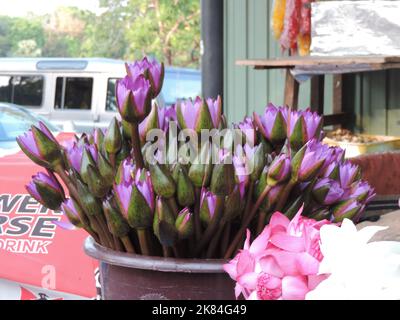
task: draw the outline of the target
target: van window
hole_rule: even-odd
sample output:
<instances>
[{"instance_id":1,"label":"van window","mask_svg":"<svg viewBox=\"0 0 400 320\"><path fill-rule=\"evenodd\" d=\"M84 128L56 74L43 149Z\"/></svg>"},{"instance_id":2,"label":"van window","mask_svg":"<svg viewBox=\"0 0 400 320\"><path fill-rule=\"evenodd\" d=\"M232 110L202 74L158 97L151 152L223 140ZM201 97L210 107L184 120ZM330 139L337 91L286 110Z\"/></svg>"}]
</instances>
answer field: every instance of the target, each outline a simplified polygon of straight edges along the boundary
<instances>
[{"instance_id":1,"label":"van window","mask_svg":"<svg viewBox=\"0 0 400 320\"><path fill-rule=\"evenodd\" d=\"M24 106L40 107L42 103L43 89L44 80L42 76L0 76L0 101L3 102L14 103L19 105Z\"/></svg>"},{"instance_id":2,"label":"van window","mask_svg":"<svg viewBox=\"0 0 400 320\"><path fill-rule=\"evenodd\" d=\"M73 77L57 77L56 84L56 91L54 109L90 110L91 108L92 98L93 82L93 78Z\"/></svg>"},{"instance_id":3,"label":"van window","mask_svg":"<svg viewBox=\"0 0 400 320\"><path fill-rule=\"evenodd\" d=\"M111 78L109 79L108 80L107 90L106 103L106 111L118 112L116 111L118 111L116 103L115 91L117 78Z\"/></svg>"}]
</instances>

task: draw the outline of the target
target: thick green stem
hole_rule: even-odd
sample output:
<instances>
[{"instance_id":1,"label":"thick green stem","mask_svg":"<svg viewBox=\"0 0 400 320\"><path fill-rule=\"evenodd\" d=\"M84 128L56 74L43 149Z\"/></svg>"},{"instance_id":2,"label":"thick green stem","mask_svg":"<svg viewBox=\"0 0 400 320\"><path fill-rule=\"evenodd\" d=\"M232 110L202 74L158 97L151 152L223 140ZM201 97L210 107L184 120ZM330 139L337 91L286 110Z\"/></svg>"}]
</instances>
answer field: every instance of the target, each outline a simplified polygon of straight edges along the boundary
<instances>
[{"instance_id":1,"label":"thick green stem","mask_svg":"<svg viewBox=\"0 0 400 320\"><path fill-rule=\"evenodd\" d=\"M237 246L244 235L247 228L251 222L255 215L258 209L261 205L265 198L268 194L271 189L271 186L267 185L263 191L249 214L246 218L245 222L237 233L234 239L231 243L224 256L225 259L229 259L232 255Z\"/></svg>"},{"instance_id":2,"label":"thick green stem","mask_svg":"<svg viewBox=\"0 0 400 320\"><path fill-rule=\"evenodd\" d=\"M175 218L176 218L179 212L179 209L176 202L174 197L171 197L167 199L167 200L169 207L173 213Z\"/></svg>"},{"instance_id":3,"label":"thick green stem","mask_svg":"<svg viewBox=\"0 0 400 320\"><path fill-rule=\"evenodd\" d=\"M257 237L262 231L265 225L266 215L267 215L266 211L261 209L259 213L259 217L256 232Z\"/></svg>"},{"instance_id":4,"label":"thick green stem","mask_svg":"<svg viewBox=\"0 0 400 320\"><path fill-rule=\"evenodd\" d=\"M195 238L196 242L200 241L201 235L201 230L200 211L200 205L201 189L198 187L196 187L195 190L195 199L194 220L194 230Z\"/></svg>"},{"instance_id":5,"label":"thick green stem","mask_svg":"<svg viewBox=\"0 0 400 320\"><path fill-rule=\"evenodd\" d=\"M285 205L289 195L296 183L297 182L293 180L289 180L289 181L284 188L279 199L276 207L276 211L281 211Z\"/></svg>"},{"instance_id":6,"label":"thick green stem","mask_svg":"<svg viewBox=\"0 0 400 320\"><path fill-rule=\"evenodd\" d=\"M73 197L75 201L77 201L83 211L84 206L82 204L78 193L69 176L65 173L63 168L60 166L55 169L55 171L66 185L69 191L71 197ZM80 210L78 210L79 216L80 219L84 227L85 231L86 231L93 237L95 241L99 243L101 242L100 238L91 227L89 224L89 220L87 216Z\"/></svg>"},{"instance_id":7,"label":"thick green stem","mask_svg":"<svg viewBox=\"0 0 400 320\"><path fill-rule=\"evenodd\" d=\"M136 167L140 169L144 167L144 163L143 156L141 150L140 138L138 126L138 123L134 122L135 123L131 123L131 138L133 153L132 151L132 156L135 160Z\"/></svg>"},{"instance_id":8,"label":"thick green stem","mask_svg":"<svg viewBox=\"0 0 400 320\"><path fill-rule=\"evenodd\" d=\"M252 181L250 181L249 188L247 194L245 207L243 216L242 217L242 226L246 220L246 218L249 213L251 206L252 199L253 195L254 187L254 182Z\"/></svg>"},{"instance_id":9,"label":"thick green stem","mask_svg":"<svg viewBox=\"0 0 400 320\"><path fill-rule=\"evenodd\" d=\"M137 231L140 247L142 255L146 255L149 256L151 255L148 241L147 236L147 230L145 229L137 229Z\"/></svg>"},{"instance_id":10,"label":"thick green stem","mask_svg":"<svg viewBox=\"0 0 400 320\"><path fill-rule=\"evenodd\" d=\"M117 236L113 235L114 248L118 251L123 252L124 250L124 249L121 243L119 238Z\"/></svg>"},{"instance_id":11,"label":"thick green stem","mask_svg":"<svg viewBox=\"0 0 400 320\"><path fill-rule=\"evenodd\" d=\"M229 221L225 226L222 239L221 246L221 256L225 253L229 245L229 241L231 232L231 224Z\"/></svg>"},{"instance_id":12,"label":"thick green stem","mask_svg":"<svg viewBox=\"0 0 400 320\"><path fill-rule=\"evenodd\" d=\"M214 254L218 244L221 237L221 235L224 229L225 223L226 222L222 221L221 222L218 227L217 231L213 237L207 250L206 257L207 258L212 258Z\"/></svg>"},{"instance_id":13,"label":"thick green stem","mask_svg":"<svg viewBox=\"0 0 400 320\"><path fill-rule=\"evenodd\" d=\"M134 254L136 253L133 245L129 237L130 236L125 236L120 238L124 246L126 252Z\"/></svg>"},{"instance_id":14,"label":"thick green stem","mask_svg":"<svg viewBox=\"0 0 400 320\"><path fill-rule=\"evenodd\" d=\"M197 256L201 251L208 243L218 227L222 214L223 214L225 196L218 195L216 199L216 202L214 214L212 219L206 230L202 236L195 250L195 255Z\"/></svg>"}]
</instances>

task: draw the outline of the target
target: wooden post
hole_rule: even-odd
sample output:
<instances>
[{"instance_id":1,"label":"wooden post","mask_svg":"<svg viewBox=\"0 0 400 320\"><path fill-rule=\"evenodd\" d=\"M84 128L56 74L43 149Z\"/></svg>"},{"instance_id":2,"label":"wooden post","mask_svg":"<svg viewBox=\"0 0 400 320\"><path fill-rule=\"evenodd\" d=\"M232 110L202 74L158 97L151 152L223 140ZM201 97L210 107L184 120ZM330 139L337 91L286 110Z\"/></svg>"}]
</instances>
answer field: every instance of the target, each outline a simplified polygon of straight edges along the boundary
<instances>
[{"instance_id":1,"label":"wooden post","mask_svg":"<svg viewBox=\"0 0 400 320\"><path fill-rule=\"evenodd\" d=\"M284 96L284 105L291 107L293 109L297 109L298 105L299 85L299 84L296 79L295 79L291 73L289 68L287 68L286 71L285 87Z\"/></svg>"},{"instance_id":2,"label":"wooden post","mask_svg":"<svg viewBox=\"0 0 400 320\"><path fill-rule=\"evenodd\" d=\"M343 112L343 88L342 84L343 82L343 78L342 74L337 74L333 76L333 102L332 113L334 114L338 114ZM342 126L340 125L335 125L333 128L334 130L339 128Z\"/></svg>"},{"instance_id":3,"label":"wooden post","mask_svg":"<svg viewBox=\"0 0 400 320\"><path fill-rule=\"evenodd\" d=\"M316 75L311 78L311 90L310 95L311 93L310 99L311 109L321 115L323 115L324 111L324 84L325 76L323 75Z\"/></svg>"}]
</instances>

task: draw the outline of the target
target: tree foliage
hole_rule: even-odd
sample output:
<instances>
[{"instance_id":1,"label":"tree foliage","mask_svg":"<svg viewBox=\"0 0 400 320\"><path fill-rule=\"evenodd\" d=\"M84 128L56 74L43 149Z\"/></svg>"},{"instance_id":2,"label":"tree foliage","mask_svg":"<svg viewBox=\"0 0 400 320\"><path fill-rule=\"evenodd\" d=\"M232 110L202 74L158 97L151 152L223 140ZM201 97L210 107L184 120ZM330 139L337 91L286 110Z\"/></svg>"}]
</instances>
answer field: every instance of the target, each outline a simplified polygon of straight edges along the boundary
<instances>
[{"instance_id":1,"label":"tree foliage","mask_svg":"<svg viewBox=\"0 0 400 320\"><path fill-rule=\"evenodd\" d=\"M130 60L141 57L145 54L156 57L169 65L193 67L199 67L200 52L200 0L99 0L102 13L97 16L91 12L72 7L62 7L51 15L12 18L0 16L0 56L36 56L40 55L54 57L103 57Z\"/></svg>"}]
</instances>

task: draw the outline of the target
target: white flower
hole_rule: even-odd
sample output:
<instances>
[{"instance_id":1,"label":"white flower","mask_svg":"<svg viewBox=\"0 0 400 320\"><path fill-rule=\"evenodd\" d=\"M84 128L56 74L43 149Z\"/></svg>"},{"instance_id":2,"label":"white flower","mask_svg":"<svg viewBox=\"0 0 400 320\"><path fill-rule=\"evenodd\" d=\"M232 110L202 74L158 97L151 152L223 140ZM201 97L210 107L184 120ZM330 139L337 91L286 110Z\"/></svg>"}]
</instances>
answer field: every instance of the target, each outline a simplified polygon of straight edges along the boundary
<instances>
[{"instance_id":1,"label":"white flower","mask_svg":"<svg viewBox=\"0 0 400 320\"><path fill-rule=\"evenodd\" d=\"M328 278L320 283L315 289L307 294L306 299L400 299L400 242L388 241L372 242L368 242L376 232L386 229L386 227L370 226L357 231L357 229L351 220L345 219L340 227L333 225L325 225L320 229L321 245L321 251L324 257L319 268L319 274L331 274Z\"/></svg>"}]
</instances>

